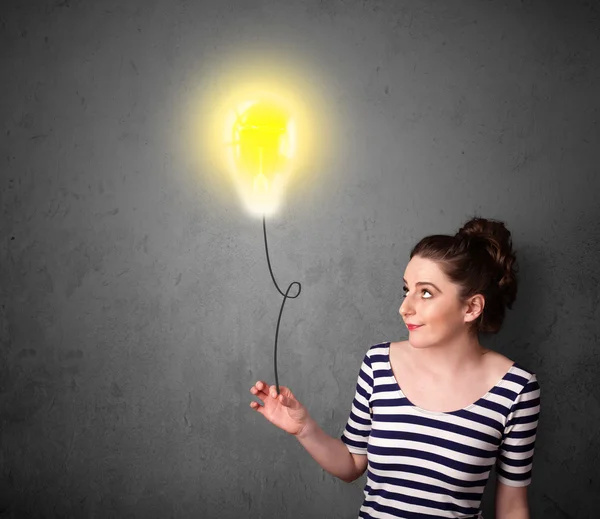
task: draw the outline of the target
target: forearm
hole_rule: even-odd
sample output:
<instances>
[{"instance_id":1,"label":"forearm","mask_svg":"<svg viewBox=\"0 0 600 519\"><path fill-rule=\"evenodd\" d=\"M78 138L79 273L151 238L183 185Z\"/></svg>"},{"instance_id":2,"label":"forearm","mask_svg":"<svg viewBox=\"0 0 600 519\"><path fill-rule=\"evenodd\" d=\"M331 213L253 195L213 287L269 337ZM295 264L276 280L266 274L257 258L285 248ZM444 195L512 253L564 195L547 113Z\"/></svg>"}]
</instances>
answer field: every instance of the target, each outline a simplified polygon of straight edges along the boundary
<instances>
[{"instance_id":1,"label":"forearm","mask_svg":"<svg viewBox=\"0 0 600 519\"><path fill-rule=\"evenodd\" d=\"M325 433L311 417L304 430L296 436L298 440L318 464L329 473L338 478L346 482L351 482L361 476L362 472L357 466L352 455L344 444L340 439L332 437Z\"/></svg>"},{"instance_id":2,"label":"forearm","mask_svg":"<svg viewBox=\"0 0 600 519\"><path fill-rule=\"evenodd\" d=\"M530 516L528 508L522 508L524 509L515 510L502 514L496 515L496 519L530 519Z\"/></svg>"},{"instance_id":3,"label":"forearm","mask_svg":"<svg viewBox=\"0 0 600 519\"><path fill-rule=\"evenodd\" d=\"M517 487L504 484L498 479L496 493L496 503L495 510L497 519L530 519L528 500L527 494L528 486Z\"/></svg>"}]
</instances>

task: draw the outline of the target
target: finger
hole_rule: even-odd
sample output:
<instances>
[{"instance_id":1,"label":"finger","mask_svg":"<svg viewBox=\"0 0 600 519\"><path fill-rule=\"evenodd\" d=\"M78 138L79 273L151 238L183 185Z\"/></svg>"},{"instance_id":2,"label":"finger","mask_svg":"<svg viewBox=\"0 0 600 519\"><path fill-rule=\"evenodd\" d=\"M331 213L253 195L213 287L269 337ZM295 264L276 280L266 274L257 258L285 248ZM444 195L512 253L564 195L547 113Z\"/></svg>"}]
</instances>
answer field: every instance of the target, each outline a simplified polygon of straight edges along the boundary
<instances>
[{"instance_id":1,"label":"finger","mask_svg":"<svg viewBox=\"0 0 600 519\"><path fill-rule=\"evenodd\" d=\"M260 380L256 382L255 386L258 390L263 391L268 394L269 390L269 387L264 381Z\"/></svg>"},{"instance_id":2,"label":"finger","mask_svg":"<svg viewBox=\"0 0 600 519\"><path fill-rule=\"evenodd\" d=\"M277 386L275 385L271 385L269 391L269 395L273 398L278 398Z\"/></svg>"},{"instance_id":3,"label":"finger","mask_svg":"<svg viewBox=\"0 0 600 519\"><path fill-rule=\"evenodd\" d=\"M258 402L254 401L250 403L250 407L261 414L264 414L264 406L260 405Z\"/></svg>"},{"instance_id":4,"label":"finger","mask_svg":"<svg viewBox=\"0 0 600 519\"><path fill-rule=\"evenodd\" d=\"M263 402L269 397L268 390L262 383L258 382L258 383L250 388L250 392L257 397L263 401ZM262 389L257 386L261 386L265 389Z\"/></svg>"},{"instance_id":5,"label":"finger","mask_svg":"<svg viewBox=\"0 0 600 519\"><path fill-rule=\"evenodd\" d=\"M289 388L285 386L280 386L280 395L282 395L287 399L293 399L295 398L293 394ZM279 395L276 396L279 397ZM276 386L271 386L274 387ZM276 388L275 391L276 393Z\"/></svg>"},{"instance_id":6,"label":"finger","mask_svg":"<svg viewBox=\"0 0 600 519\"><path fill-rule=\"evenodd\" d=\"M289 391L287 394L282 391L282 393L279 397L279 400L283 406L287 407L291 409L295 409L299 407L299 403Z\"/></svg>"},{"instance_id":7,"label":"finger","mask_svg":"<svg viewBox=\"0 0 600 519\"><path fill-rule=\"evenodd\" d=\"M289 398L294 398L294 396L292 392L288 387L284 386L280 386L280 393Z\"/></svg>"},{"instance_id":8,"label":"finger","mask_svg":"<svg viewBox=\"0 0 600 519\"><path fill-rule=\"evenodd\" d=\"M252 387L250 391L252 394L263 402L266 402L266 400L271 397L262 391L258 391L255 387Z\"/></svg>"}]
</instances>

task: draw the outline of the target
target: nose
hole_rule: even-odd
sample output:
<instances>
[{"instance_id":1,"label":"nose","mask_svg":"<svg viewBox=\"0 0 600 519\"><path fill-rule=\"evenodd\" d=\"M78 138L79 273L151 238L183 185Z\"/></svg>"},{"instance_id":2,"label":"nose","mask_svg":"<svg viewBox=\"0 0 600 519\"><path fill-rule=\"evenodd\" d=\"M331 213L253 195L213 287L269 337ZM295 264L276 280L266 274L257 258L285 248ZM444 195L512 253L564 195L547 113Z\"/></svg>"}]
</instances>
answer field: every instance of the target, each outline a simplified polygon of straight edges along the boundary
<instances>
[{"instance_id":1,"label":"nose","mask_svg":"<svg viewBox=\"0 0 600 519\"><path fill-rule=\"evenodd\" d=\"M401 316L405 319L410 315L414 313L414 312L409 303L409 298L404 298L404 300L399 309L399 312Z\"/></svg>"}]
</instances>

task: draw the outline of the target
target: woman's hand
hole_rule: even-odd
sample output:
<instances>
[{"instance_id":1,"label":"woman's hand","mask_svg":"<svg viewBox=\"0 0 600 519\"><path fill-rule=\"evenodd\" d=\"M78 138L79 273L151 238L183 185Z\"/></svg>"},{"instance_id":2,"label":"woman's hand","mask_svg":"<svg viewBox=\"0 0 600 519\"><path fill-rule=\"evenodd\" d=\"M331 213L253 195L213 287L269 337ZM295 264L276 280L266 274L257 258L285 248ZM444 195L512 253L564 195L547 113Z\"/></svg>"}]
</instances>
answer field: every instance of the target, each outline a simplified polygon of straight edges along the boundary
<instances>
[{"instance_id":1,"label":"woman's hand","mask_svg":"<svg viewBox=\"0 0 600 519\"><path fill-rule=\"evenodd\" d=\"M275 384L269 387L262 381L258 381L250 390L251 393L259 398L264 403L262 405L254 401L250 403L250 407L262 414L265 418L278 427L287 432L293 435L298 435L308 423L309 415L305 407L296 399L288 387L280 386L280 394L278 397Z\"/></svg>"}]
</instances>

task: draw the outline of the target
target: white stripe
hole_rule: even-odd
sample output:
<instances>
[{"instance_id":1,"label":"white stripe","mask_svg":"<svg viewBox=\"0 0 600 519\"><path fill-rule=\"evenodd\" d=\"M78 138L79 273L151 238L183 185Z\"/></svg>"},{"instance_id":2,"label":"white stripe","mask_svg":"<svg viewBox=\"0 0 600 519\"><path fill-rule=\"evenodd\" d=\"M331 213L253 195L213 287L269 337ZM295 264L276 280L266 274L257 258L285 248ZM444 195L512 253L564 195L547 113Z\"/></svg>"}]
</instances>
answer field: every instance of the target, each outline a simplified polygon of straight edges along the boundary
<instances>
[{"instance_id":1,"label":"white stripe","mask_svg":"<svg viewBox=\"0 0 600 519\"><path fill-rule=\"evenodd\" d=\"M458 452L452 449L446 448L420 441L408 440L392 440L371 436L369 440L369 445L385 448L406 448L437 455L462 463L475 466L487 466L493 463L493 459L470 455Z\"/></svg>"},{"instance_id":2,"label":"white stripe","mask_svg":"<svg viewBox=\"0 0 600 519\"><path fill-rule=\"evenodd\" d=\"M370 496L369 499L394 509L401 511L408 511L416 513L431 514L433 510L427 506L415 505L408 503L388 499L381 496ZM450 511L439 510L435 510L436 517L446 517L451 518L456 517L456 512ZM365 503L368 512L376 517L392 517L395 519L399 519L384 512L378 512L386 515L379 516L372 514L370 510L376 511L369 506L369 503Z\"/></svg>"},{"instance_id":3,"label":"white stripe","mask_svg":"<svg viewBox=\"0 0 600 519\"><path fill-rule=\"evenodd\" d=\"M509 459L517 461L518 460L525 460L531 457L532 457L534 451L533 449L525 452L508 452L504 450L500 451L501 455Z\"/></svg>"},{"instance_id":4,"label":"white stripe","mask_svg":"<svg viewBox=\"0 0 600 519\"><path fill-rule=\"evenodd\" d=\"M371 430L371 426L365 425L362 424L357 422L350 416L347 422L347 423L355 429L363 431ZM357 416L359 416L358 413L361 413L358 410Z\"/></svg>"},{"instance_id":5,"label":"white stripe","mask_svg":"<svg viewBox=\"0 0 600 519\"><path fill-rule=\"evenodd\" d=\"M509 398L503 395L498 394L494 393L488 393L485 399L505 407L507 411L510 409L514 402Z\"/></svg>"},{"instance_id":6,"label":"white stripe","mask_svg":"<svg viewBox=\"0 0 600 519\"><path fill-rule=\"evenodd\" d=\"M472 487L453 485L429 476L388 469L377 469L369 466L370 471L375 474L382 477L388 477L402 479L409 479L421 483L439 486L454 492L471 492L478 495L484 492L485 487L484 483L483 485ZM371 485L375 484L373 481Z\"/></svg>"},{"instance_id":7,"label":"white stripe","mask_svg":"<svg viewBox=\"0 0 600 519\"><path fill-rule=\"evenodd\" d=\"M468 473L428 460L409 456L387 455L383 455L369 454L369 458L373 461L384 465L387 464L403 464L416 466L442 473L453 479L468 481L477 481L486 477L486 472L475 474Z\"/></svg>"},{"instance_id":8,"label":"white stripe","mask_svg":"<svg viewBox=\"0 0 600 519\"><path fill-rule=\"evenodd\" d=\"M417 409L410 406L396 406L392 407L377 407L377 413L382 415L391 416L400 416L404 415L421 417L425 415L430 417L439 419L447 423L478 431L482 433L493 437L500 438L501 432L490 426L454 415L434 412L430 413L426 411ZM484 408L477 407L475 414L483 414ZM377 400L373 398L372 403L373 408L377 406ZM501 426L505 421L504 417L498 425ZM378 397L383 394L378 394ZM378 425L383 422L378 422Z\"/></svg>"},{"instance_id":9,"label":"white stripe","mask_svg":"<svg viewBox=\"0 0 600 519\"><path fill-rule=\"evenodd\" d=\"M515 467L507 465L499 461L498 465L506 472L510 474L523 474L528 472L532 468L532 464L529 464L525 466L521 467Z\"/></svg>"},{"instance_id":10,"label":"white stripe","mask_svg":"<svg viewBox=\"0 0 600 519\"><path fill-rule=\"evenodd\" d=\"M475 448L489 452L494 452L498 446L487 443L485 443L480 440L471 438L459 433L450 432L444 429L424 425L410 424L398 422L377 422L377 429L398 432L407 432L426 435L454 442L463 445L471 446Z\"/></svg>"}]
</instances>

